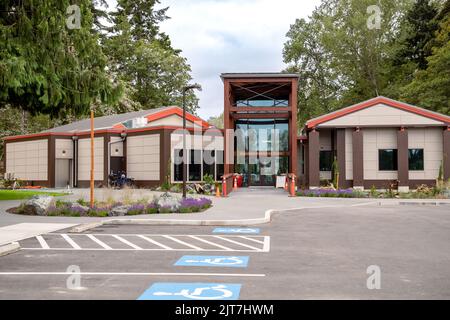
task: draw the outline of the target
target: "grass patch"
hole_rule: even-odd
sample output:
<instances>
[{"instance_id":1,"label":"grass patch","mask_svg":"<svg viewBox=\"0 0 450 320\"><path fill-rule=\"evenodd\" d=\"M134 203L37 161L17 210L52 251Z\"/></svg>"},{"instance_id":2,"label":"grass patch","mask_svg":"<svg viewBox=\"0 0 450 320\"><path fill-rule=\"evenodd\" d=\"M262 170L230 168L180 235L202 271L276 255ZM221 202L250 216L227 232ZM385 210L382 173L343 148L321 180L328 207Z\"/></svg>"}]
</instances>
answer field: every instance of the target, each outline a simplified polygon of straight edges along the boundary
<instances>
[{"instance_id":1,"label":"grass patch","mask_svg":"<svg viewBox=\"0 0 450 320\"><path fill-rule=\"evenodd\" d=\"M50 192L39 191L19 190L0 190L0 200L17 200L28 199L36 195L62 196L67 195L66 193Z\"/></svg>"}]
</instances>

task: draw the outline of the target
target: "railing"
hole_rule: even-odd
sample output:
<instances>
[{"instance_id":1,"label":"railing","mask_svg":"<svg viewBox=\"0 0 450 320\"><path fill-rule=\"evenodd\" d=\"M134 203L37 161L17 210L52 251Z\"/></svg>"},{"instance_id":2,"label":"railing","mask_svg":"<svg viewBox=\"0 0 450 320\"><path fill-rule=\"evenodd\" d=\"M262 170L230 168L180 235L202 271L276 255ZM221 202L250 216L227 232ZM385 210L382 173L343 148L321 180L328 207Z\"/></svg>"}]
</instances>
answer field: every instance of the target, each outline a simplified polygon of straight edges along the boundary
<instances>
[{"instance_id":1,"label":"railing","mask_svg":"<svg viewBox=\"0 0 450 320\"><path fill-rule=\"evenodd\" d=\"M292 173L288 173L286 176L285 186L285 190L288 192L290 197L295 197L296 195L295 185L296 181L296 175Z\"/></svg>"},{"instance_id":2,"label":"railing","mask_svg":"<svg viewBox=\"0 0 450 320\"><path fill-rule=\"evenodd\" d=\"M234 174L233 174L229 173L231 174L226 174L222 176L222 195L223 197L227 197L233 190L233 185L235 180L234 178Z\"/></svg>"}]
</instances>

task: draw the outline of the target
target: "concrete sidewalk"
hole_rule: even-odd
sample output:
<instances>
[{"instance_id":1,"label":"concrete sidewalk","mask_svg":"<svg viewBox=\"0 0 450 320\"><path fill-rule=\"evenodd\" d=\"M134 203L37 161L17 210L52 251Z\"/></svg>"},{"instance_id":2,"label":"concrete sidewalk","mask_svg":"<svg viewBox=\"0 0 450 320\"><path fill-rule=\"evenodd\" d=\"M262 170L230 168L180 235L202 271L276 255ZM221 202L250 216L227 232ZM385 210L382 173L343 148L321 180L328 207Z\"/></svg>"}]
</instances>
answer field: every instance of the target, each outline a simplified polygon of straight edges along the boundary
<instances>
[{"instance_id":1,"label":"concrete sidewalk","mask_svg":"<svg viewBox=\"0 0 450 320\"><path fill-rule=\"evenodd\" d=\"M118 217L112 218L68 217L25 216L7 213L6 209L20 205L20 201L0 201L0 227L22 223L62 224L60 229L67 228L67 224L74 225L86 224L98 222L109 224L138 224L161 225L248 225L262 224L270 222L272 213L288 210L298 210L312 208L320 209L320 208L369 206L411 204L431 204L435 205L446 204L450 205L450 200L422 199L369 199L289 197L283 189L259 189L245 188L231 193L228 198L222 198L210 197L213 202L213 207L201 213L181 214L159 214ZM105 190L96 190L97 197L101 199L106 196L121 197L121 190ZM75 189L73 194L63 198L74 200L86 196L87 189ZM145 196L150 197L156 193L143 189L134 191L133 197L141 198ZM17 241L13 236L10 241Z\"/></svg>"}]
</instances>

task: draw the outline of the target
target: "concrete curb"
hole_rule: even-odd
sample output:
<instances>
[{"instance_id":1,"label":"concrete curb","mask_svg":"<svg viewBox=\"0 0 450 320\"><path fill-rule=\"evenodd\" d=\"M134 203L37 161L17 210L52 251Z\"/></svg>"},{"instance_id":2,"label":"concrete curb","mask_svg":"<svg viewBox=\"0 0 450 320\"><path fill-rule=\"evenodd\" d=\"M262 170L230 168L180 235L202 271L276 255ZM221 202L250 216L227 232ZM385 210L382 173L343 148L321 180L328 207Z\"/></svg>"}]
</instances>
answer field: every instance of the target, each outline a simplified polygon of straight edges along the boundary
<instances>
[{"instance_id":1,"label":"concrete curb","mask_svg":"<svg viewBox=\"0 0 450 320\"><path fill-rule=\"evenodd\" d=\"M104 225L176 225L199 226L211 226L250 225L254 225L267 223L271 221L271 216L276 210L271 209L266 211L265 212L264 217L259 218L247 219L221 220L177 220L147 219L118 219L108 220L103 222Z\"/></svg>"},{"instance_id":2,"label":"concrete curb","mask_svg":"<svg viewBox=\"0 0 450 320\"><path fill-rule=\"evenodd\" d=\"M104 224L103 220L98 222L94 222L81 224L76 226L69 230L69 233L81 233L86 231L100 226Z\"/></svg>"},{"instance_id":3,"label":"concrete curb","mask_svg":"<svg viewBox=\"0 0 450 320\"><path fill-rule=\"evenodd\" d=\"M405 205L433 205L437 206L442 205L450 205L450 202L432 201L388 201L379 201L375 200L351 205L327 205L311 207L301 207L285 209L269 209L264 212L264 216L260 218L244 219L220 220L193 220L171 219L113 219L77 225L68 232L73 233L80 233L105 225L153 225L160 226L164 225L171 226L181 225L188 226L225 226L248 225L254 225L263 224L271 222L273 213L277 213L310 209L349 207L354 207L370 205L386 206Z\"/></svg>"},{"instance_id":4,"label":"concrete curb","mask_svg":"<svg viewBox=\"0 0 450 320\"><path fill-rule=\"evenodd\" d=\"M0 256L4 256L15 252L19 251L21 247L20 246L18 242L12 242L12 243L1 246L0 247Z\"/></svg>"}]
</instances>

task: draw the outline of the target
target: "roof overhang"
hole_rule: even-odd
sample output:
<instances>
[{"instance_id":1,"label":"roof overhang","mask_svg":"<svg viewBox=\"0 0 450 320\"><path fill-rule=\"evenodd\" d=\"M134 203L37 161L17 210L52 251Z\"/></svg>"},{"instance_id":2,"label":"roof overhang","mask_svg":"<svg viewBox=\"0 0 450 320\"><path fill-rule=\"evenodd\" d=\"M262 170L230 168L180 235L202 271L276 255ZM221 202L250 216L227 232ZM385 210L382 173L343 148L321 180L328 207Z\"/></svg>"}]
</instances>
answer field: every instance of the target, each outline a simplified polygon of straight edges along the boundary
<instances>
[{"instance_id":1,"label":"roof overhang","mask_svg":"<svg viewBox=\"0 0 450 320\"><path fill-rule=\"evenodd\" d=\"M434 112L415 106L405 103L380 96L336 111L307 121L306 125L307 129L315 128L321 124L370 107L380 104L382 104L419 115L428 118L438 121L440 121L447 125L450 125L450 117L445 115Z\"/></svg>"}]
</instances>

